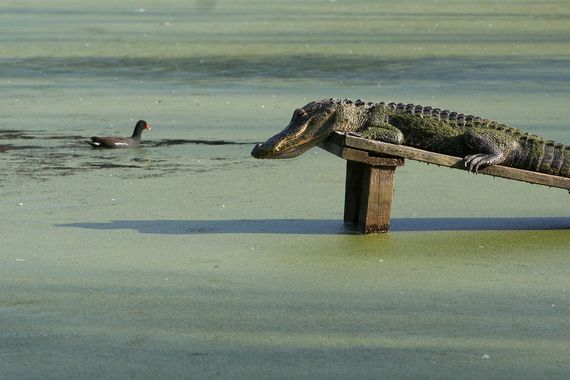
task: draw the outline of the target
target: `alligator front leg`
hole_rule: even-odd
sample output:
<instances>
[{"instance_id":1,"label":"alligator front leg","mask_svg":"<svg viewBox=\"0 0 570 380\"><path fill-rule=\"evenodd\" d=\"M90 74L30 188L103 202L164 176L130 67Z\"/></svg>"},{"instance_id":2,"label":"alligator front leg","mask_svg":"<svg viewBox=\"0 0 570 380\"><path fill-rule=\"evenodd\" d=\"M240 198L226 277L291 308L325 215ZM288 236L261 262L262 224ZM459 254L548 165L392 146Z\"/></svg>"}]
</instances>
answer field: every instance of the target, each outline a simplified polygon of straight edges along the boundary
<instances>
[{"instance_id":1,"label":"alligator front leg","mask_svg":"<svg viewBox=\"0 0 570 380\"><path fill-rule=\"evenodd\" d=\"M392 125L385 123L380 123L375 125L368 128L361 133L362 137L373 140L400 145L404 142L404 136L402 132L396 127Z\"/></svg>"},{"instance_id":2,"label":"alligator front leg","mask_svg":"<svg viewBox=\"0 0 570 380\"><path fill-rule=\"evenodd\" d=\"M511 136L501 131L477 128L467 132L464 136L466 145L478 154L467 155L464 159L466 167L472 172L477 173L480 167L495 165L506 163L511 160L516 151L521 148L518 141Z\"/></svg>"}]
</instances>

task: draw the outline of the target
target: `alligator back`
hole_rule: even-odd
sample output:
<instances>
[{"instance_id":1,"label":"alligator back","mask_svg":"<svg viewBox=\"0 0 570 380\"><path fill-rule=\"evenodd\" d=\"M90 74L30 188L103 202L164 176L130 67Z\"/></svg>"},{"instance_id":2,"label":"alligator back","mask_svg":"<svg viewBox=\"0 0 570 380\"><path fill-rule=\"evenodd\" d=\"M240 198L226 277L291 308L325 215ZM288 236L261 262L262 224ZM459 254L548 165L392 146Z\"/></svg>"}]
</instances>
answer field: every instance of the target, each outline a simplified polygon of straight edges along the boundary
<instances>
[{"instance_id":1,"label":"alligator back","mask_svg":"<svg viewBox=\"0 0 570 380\"><path fill-rule=\"evenodd\" d=\"M566 177L570 177L570 147L512 127L501 123L480 117L427 106L401 103L386 103L382 102L377 104L389 110L391 115L407 115L415 118L430 119L447 124L452 128L456 128L457 136L461 135L468 131L486 129L493 132L493 137L498 139L502 142L507 140L516 142L511 149L507 152L508 158L505 165L548 174ZM405 144L432 151L438 151L442 153L456 155L466 155L465 146L457 145L457 141L453 141L454 147L436 147L431 139L426 136L416 136L413 130L405 130L411 127L400 122L398 126L407 138ZM391 118L389 114L387 119L389 123Z\"/></svg>"}]
</instances>

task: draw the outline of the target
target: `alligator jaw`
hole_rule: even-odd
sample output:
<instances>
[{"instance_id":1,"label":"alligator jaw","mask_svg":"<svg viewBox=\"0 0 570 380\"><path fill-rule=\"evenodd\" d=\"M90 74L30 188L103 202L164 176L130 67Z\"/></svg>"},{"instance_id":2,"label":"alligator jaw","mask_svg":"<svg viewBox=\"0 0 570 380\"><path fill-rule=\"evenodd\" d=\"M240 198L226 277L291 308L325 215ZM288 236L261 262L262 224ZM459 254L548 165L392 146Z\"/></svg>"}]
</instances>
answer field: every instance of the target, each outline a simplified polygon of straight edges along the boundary
<instances>
[{"instance_id":1,"label":"alligator jaw","mask_svg":"<svg viewBox=\"0 0 570 380\"><path fill-rule=\"evenodd\" d=\"M256 158L268 158L272 159L297 157L306 151L319 144L327 138L334 129L335 123L334 115L336 111L337 102L330 101L312 102L299 109L296 109L288 126L281 132L273 136L263 143L256 145L252 150L251 155Z\"/></svg>"},{"instance_id":2,"label":"alligator jaw","mask_svg":"<svg viewBox=\"0 0 570 380\"><path fill-rule=\"evenodd\" d=\"M266 142L257 144L253 149L251 154L254 158L279 159L293 158L298 156L318 144L323 137L312 128L308 128L309 124L307 120L297 121L299 120L292 120L288 127L281 132L269 138Z\"/></svg>"},{"instance_id":3,"label":"alligator jaw","mask_svg":"<svg viewBox=\"0 0 570 380\"><path fill-rule=\"evenodd\" d=\"M251 152L251 156L258 159L271 158L276 158L272 155L274 155L273 150L269 147L267 143L257 143Z\"/></svg>"},{"instance_id":4,"label":"alligator jaw","mask_svg":"<svg viewBox=\"0 0 570 380\"><path fill-rule=\"evenodd\" d=\"M251 152L251 154L254 158L261 159L285 159L297 157L317 144L312 141L310 141L304 144L295 146L290 149L280 151L275 149L276 143L271 143L271 139L264 143L257 143Z\"/></svg>"}]
</instances>

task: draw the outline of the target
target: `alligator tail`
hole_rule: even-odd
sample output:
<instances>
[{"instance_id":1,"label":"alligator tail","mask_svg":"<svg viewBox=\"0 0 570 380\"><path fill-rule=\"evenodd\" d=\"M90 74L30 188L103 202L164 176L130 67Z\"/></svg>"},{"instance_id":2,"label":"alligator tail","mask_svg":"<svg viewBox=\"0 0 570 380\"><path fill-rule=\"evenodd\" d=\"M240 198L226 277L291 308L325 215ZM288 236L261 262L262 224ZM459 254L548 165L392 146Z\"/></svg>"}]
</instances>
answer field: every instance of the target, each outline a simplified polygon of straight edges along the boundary
<instances>
[{"instance_id":1,"label":"alligator tail","mask_svg":"<svg viewBox=\"0 0 570 380\"><path fill-rule=\"evenodd\" d=\"M568 178L570 178L570 146L550 141L545 144L545 154L539 171L544 173L556 175Z\"/></svg>"},{"instance_id":2,"label":"alligator tail","mask_svg":"<svg viewBox=\"0 0 570 380\"><path fill-rule=\"evenodd\" d=\"M532 135L524 135L520 137L521 149L513 166L523 169L530 170L547 174L570 178L570 147L563 144L552 141L547 141Z\"/></svg>"}]
</instances>

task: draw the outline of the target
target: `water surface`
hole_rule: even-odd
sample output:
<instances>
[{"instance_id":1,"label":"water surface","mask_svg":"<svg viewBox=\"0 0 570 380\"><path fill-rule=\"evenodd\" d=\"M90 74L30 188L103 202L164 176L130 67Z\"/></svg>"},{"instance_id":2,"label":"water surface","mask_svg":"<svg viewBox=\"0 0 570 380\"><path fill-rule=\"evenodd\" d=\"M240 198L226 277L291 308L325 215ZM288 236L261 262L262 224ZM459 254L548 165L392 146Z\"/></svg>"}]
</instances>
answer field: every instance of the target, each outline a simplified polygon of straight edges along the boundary
<instances>
[{"instance_id":1,"label":"water surface","mask_svg":"<svg viewBox=\"0 0 570 380\"><path fill-rule=\"evenodd\" d=\"M570 101L570 7L567 2L407 1L198 1L190 2L110 1L82 4L61 0L20 2L0 0L0 161L0 261L0 378L269 378L566 379L570 373L569 247L570 201L567 192L410 162L398 169L391 234L361 237L342 224L345 162L317 148L294 160L258 161L248 156L253 145L285 127L294 109L312 100L332 97L421 103L487 117L570 144L567 105ZM92 150L84 141L93 135L129 135L138 119L146 119L153 129L143 135L143 149L119 151Z\"/></svg>"}]
</instances>

